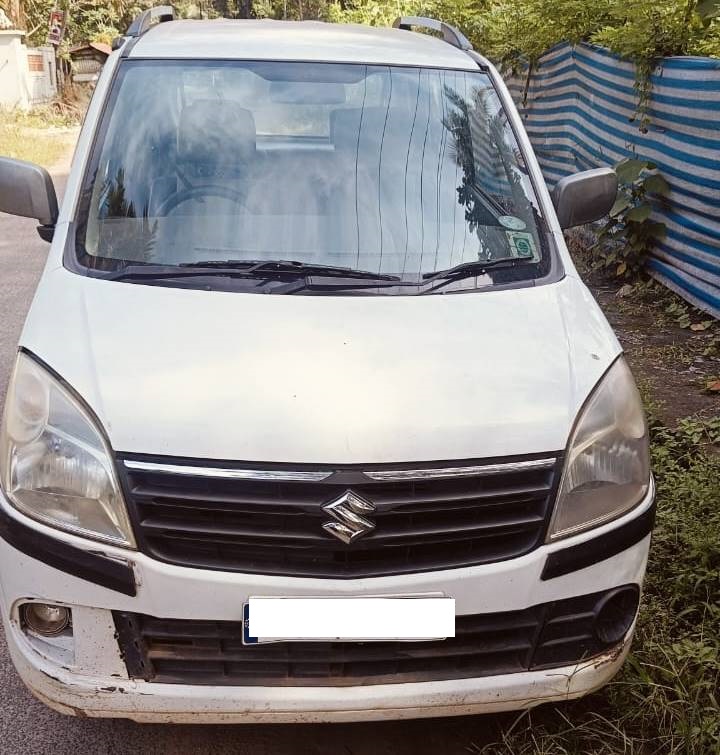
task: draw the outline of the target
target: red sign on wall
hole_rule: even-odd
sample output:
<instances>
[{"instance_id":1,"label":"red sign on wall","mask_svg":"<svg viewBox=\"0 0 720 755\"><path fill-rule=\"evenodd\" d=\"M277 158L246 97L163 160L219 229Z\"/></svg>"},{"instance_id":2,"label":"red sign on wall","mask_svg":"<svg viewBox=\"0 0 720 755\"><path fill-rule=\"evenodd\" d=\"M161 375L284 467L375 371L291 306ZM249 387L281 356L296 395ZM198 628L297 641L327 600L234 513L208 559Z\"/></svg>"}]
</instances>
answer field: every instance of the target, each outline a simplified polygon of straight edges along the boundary
<instances>
[{"instance_id":1,"label":"red sign on wall","mask_svg":"<svg viewBox=\"0 0 720 755\"><path fill-rule=\"evenodd\" d=\"M47 43L58 46L62 40L64 32L65 18L65 12L58 10L53 10L50 15Z\"/></svg>"}]
</instances>

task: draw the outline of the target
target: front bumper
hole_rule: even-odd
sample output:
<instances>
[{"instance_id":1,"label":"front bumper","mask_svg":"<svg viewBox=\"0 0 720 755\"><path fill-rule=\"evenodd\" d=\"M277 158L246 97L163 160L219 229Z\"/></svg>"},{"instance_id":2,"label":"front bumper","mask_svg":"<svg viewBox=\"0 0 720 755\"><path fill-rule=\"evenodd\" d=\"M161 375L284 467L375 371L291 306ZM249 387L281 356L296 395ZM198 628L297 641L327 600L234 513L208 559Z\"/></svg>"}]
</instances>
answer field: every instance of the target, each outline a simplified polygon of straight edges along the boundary
<instances>
[{"instance_id":1,"label":"front bumper","mask_svg":"<svg viewBox=\"0 0 720 755\"><path fill-rule=\"evenodd\" d=\"M625 517L588 533L542 547L518 559L463 569L355 580L339 580L274 577L199 570L164 564L140 554L86 541L32 522L0 501L5 514L38 531L77 548L130 562L137 586L136 595L127 595L62 571L0 540L0 581L3 619L12 659L22 679L38 698L62 713L106 717L125 717L143 721L202 722L276 722L351 721L470 714L532 707L537 704L580 697L604 685L619 669L629 649L631 630L620 645L593 659L566 667L467 679L342 687L212 686L155 683L130 679L120 654L111 611L127 611L165 618L239 621L243 603L252 595L343 595L443 593L455 598L457 615L511 611L628 584L642 584L651 536L646 535L627 548L593 564L548 579L542 577L549 556L605 537L606 542L648 513L653 504L653 490L646 500ZM19 618L19 604L29 599L65 604L73 608L73 636L71 651L59 653L43 647L24 633Z\"/></svg>"},{"instance_id":2,"label":"front bumper","mask_svg":"<svg viewBox=\"0 0 720 755\"><path fill-rule=\"evenodd\" d=\"M541 703L567 700L582 696L606 684L620 668L630 647L629 638L618 648L583 664L549 670L480 678L421 683L359 686L348 688L308 687L211 687L175 684L160 684L119 679L114 676L89 676L62 669L34 655L34 651L9 638L12 659L22 679L36 697L59 712L77 716L129 718L141 722L204 723L240 723L345 722L477 714L533 707Z\"/></svg>"}]
</instances>

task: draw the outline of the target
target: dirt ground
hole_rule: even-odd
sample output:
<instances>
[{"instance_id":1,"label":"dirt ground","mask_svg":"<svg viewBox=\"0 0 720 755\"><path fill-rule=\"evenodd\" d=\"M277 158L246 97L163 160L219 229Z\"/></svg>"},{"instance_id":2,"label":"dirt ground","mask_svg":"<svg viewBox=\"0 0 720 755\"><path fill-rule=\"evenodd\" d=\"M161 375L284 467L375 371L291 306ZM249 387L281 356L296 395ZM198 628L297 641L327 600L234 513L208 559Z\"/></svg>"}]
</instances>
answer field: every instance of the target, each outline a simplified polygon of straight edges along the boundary
<instances>
[{"instance_id":1,"label":"dirt ground","mask_svg":"<svg viewBox=\"0 0 720 755\"><path fill-rule=\"evenodd\" d=\"M592 290L623 345L637 380L657 404L658 417L669 426L675 425L678 419L690 416L708 418L720 412L720 392L710 390L706 387L720 378L720 326L711 324L705 331L695 332L689 328L682 328L666 315L660 302L649 300L632 301L622 295L619 287L591 285ZM705 316L697 314L694 324L699 325L706 321Z\"/></svg>"},{"instance_id":2,"label":"dirt ground","mask_svg":"<svg viewBox=\"0 0 720 755\"><path fill-rule=\"evenodd\" d=\"M600 305L623 346L641 392L659 421L673 428L681 418L691 417L706 420L720 415L720 323L707 314L697 310L663 287L651 281L631 285L591 270L588 265L584 240L578 236L569 238L569 245L579 271Z\"/></svg>"}]
</instances>

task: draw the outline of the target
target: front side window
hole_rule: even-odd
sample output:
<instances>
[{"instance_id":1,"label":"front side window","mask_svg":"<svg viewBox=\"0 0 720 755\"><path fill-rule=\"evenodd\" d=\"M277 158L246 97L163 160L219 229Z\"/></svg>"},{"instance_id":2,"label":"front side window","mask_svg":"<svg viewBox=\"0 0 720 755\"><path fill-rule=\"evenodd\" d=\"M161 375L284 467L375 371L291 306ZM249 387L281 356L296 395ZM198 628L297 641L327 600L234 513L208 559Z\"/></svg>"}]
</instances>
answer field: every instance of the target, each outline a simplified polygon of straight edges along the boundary
<instances>
[{"instance_id":1,"label":"front side window","mask_svg":"<svg viewBox=\"0 0 720 755\"><path fill-rule=\"evenodd\" d=\"M259 291L258 276L241 273L263 265L270 292L291 293L278 263L296 263L297 268L316 273L330 267L367 273L363 291L372 290L371 273L387 278L384 293L413 292L427 286L439 273L466 263L488 263L452 285L464 288L493 284L501 270L513 280L531 280L547 273L549 263L539 210L522 155L489 77L481 72L362 65L227 61L122 61L91 158L78 214L77 261L88 269L120 273L148 266L138 281L149 282L153 272L162 272L165 285L173 285L173 271L183 271L183 286L195 276L200 287L212 273L202 266L234 266L233 286Z\"/></svg>"}]
</instances>

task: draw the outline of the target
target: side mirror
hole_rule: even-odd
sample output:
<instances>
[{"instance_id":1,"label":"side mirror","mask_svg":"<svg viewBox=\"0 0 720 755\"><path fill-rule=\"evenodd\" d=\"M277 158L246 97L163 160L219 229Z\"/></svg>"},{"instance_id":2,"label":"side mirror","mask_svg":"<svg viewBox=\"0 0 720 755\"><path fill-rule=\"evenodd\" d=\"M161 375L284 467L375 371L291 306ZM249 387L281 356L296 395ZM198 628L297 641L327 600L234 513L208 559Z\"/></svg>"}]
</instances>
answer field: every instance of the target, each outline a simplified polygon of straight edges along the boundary
<instances>
[{"instance_id":1,"label":"side mirror","mask_svg":"<svg viewBox=\"0 0 720 755\"><path fill-rule=\"evenodd\" d=\"M616 201L618 189L618 180L615 171L610 168L600 168L570 175L558 181L552 193L552 199L561 228L565 229L602 219L607 215Z\"/></svg>"},{"instance_id":2,"label":"side mirror","mask_svg":"<svg viewBox=\"0 0 720 755\"><path fill-rule=\"evenodd\" d=\"M4 157L0 157L0 212L37 219L40 224L37 231L45 241L51 241L58 216L58 204L52 179L44 168L29 162Z\"/></svg>"}]
</instances>

